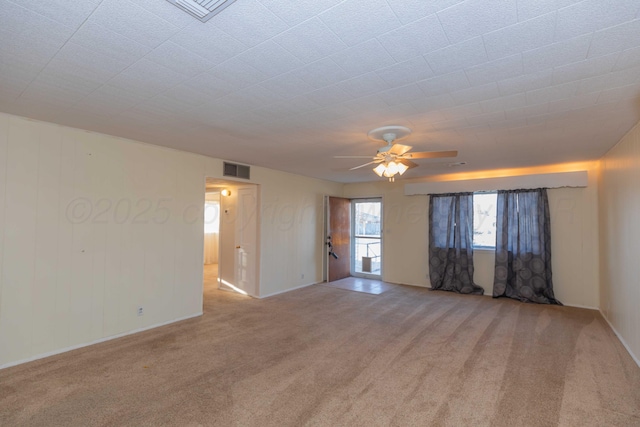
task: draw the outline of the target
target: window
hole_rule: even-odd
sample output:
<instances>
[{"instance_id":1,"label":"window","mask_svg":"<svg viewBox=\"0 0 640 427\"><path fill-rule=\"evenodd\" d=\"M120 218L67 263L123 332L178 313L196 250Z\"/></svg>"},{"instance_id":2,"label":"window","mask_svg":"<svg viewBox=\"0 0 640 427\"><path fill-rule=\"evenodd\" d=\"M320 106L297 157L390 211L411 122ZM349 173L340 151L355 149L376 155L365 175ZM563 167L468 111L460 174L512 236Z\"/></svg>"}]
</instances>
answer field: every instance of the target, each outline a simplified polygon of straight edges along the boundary
<instances>
[{"instance_id":1,"label":"window","mask_svg":"<svg viewBox=\"0 0 640 427\"><path fill-rule=\"evenodd\" d=\"M494 249L496 236L496 216L497 192L483 192L481 193L474 193L473 199L474 209L474 229L473 244L474 248L485 249Z\"/></svg>"},{"instance_id":2,"label":"window","mask_svg":"<svg viewBox=\"0 0 640 427\"><path fill-rule=\"evenodd\" d=\"M381 225L380 221L381 217L381 202L357 202L355 212L355 236L380 237L381 231Z\"/></svg>"}]
</instances>

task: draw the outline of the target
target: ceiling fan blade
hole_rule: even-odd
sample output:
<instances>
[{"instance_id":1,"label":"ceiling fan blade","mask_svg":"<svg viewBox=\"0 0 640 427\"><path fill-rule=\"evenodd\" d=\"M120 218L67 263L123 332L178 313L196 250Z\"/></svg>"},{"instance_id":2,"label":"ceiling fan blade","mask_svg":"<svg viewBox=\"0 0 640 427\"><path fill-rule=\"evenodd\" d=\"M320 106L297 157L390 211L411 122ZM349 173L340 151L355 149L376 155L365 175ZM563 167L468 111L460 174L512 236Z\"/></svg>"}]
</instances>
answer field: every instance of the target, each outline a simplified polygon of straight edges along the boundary
<instances>
[{"instance_id":1,"label":"ceiling fan blade","mask_svg":"<svg viewBox=\"0 0 640 427\"><path fill-rule=\"evenodd\" d=\"M406 159L400 159L398 161L406 166L407 166L409 169L420 166L418 164L410 160Z\"/></svg>"},{"instance_id":2,"label":"ceiling fan blade","mask_svg":"<svg viewBox=\"0 0 640 427\"><path fill-rule=\"evenodd\" d=\"M412 149L412 146L405 145L401 144L394 144L389 151L392 154L398 155L402 155Z\"/></svg>"},{"instance_id":3,"label":"ceiling fan blade","mask_svg":"<svg viewBox=\"0 0 640 427\"><path fill-rule=\"evenodd\" d=\"M421 152L407 153L403 155L403 158L408 159L422 159L433 158L452 157L456 157L459 151L453 150L451 151L441 151L425 152Z\"/></svg>"},{"instance_id":4,"label":"ceiling fan blade","mask_svg":"<svg viewBox=\"0 0 640 427\"><path fill-rule=\"evenodd\" d=\"M368 155L370 156L333 156L334 158L347 159L373 159L376 157Z\"/></svg>"},{"instance_id":5,"label":"ceiling fan blade","mask_svg":"<svg viewBox=\"0 0 640 427\"><path fill-rule=\"evenodd\" d=\"M354 170L362 168L366 166L372 165L376 163L379 163L383 160L375 160L372 162L366 163L363 165L357 166L348 170L353 171L355 171Z\"/></svg>"},{"instance_id":6,"label":"ceiling fan blade","mask_svg":"<svg viewBox=\"0 0 640 427\"><path fill-rule=\"evenodd\" d=\"M355 170L360 168L365 167L372 164L380 163L383 160L376 160L371 162L369 162L355 167L348 169L351 170Z\"/></svg>"}]
</instances>

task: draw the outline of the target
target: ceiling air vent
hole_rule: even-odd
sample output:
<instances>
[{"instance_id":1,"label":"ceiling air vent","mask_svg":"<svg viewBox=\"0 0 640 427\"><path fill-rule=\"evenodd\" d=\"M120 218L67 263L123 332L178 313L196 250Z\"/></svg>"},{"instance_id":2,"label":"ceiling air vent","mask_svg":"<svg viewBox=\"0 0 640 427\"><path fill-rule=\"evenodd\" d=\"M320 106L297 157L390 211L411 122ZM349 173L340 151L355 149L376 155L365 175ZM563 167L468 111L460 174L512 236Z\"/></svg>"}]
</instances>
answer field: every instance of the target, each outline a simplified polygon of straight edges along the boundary
<instances>
[{"instance_id":1,"label":"ceiling air vent","mask_svg":"<svg viewBox=\"0 0 640 427\"><path fill-rule=\"evenodd\" d=\"M250 179L250 167L248 166L231 163L223 162L223 176L228 176L246 179Z\"/></svg>"},{"instance_id":2,"label":"ceiling air vent","mask_svg":"<svg viewBox=\"0 0 640 427\"><path fill-rule=\"evenodd\" d=\"M203 22L205 22L223 10L236 0L166 0Z\"/></svg>"}]
</instances>

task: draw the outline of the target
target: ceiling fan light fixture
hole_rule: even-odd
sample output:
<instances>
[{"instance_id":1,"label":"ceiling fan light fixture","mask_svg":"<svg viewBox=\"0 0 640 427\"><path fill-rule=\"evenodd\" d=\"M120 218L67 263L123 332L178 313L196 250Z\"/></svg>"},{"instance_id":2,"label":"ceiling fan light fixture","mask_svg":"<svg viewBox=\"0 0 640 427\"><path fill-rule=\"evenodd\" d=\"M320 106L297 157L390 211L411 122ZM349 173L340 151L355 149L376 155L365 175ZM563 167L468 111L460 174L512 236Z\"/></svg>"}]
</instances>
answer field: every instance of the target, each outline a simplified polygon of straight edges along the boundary
<instances>
[{"instance_id":1,"label":"ceiling fan light fixture","mask_svg":"<svg viewBox=\"0 0 640 427\"><path fill-rule=\"evenodd\" d=\"M398 165L393 161L392 161L387 164L386 170L384 174L387 177L391 177L398 173L399 172Z\"/></svg>"},{"instance_id":2,"label":"ceiling fan light fixture","mask_svg":"<svg viewBox=\"0 0 640 427\"><path fill-rule=\"evenodd\" d=\"M369 162L354 167L348 170L356 170L377 163L373 170L379 177L384 177L388 178L390 182L394 182L396 174L403 175L407 170L420 166L411 159L425 159L445 157L456 157L458 152L454 150L446 151L411 152L413 146L395 143L400 139L405 138L410 135L412 131L408 127L394 125L373 129L368 134L369 138L373 140L386 142L386 146L379 148L374 157L364 156L334 156L334 158L360 158L369 159Z\"/></svg>"},{"instance_id":3,"label":"ceiling fan light fixture","mask_svg":"<svg viewBox=\"0 0 640 427\"><path fill-rule=\"evenodd\" d=\"M409 167L401 162L390 161L390 162L378 164L373 170L378 176L383 177L389 178L389 180L393 182L395 174L399 174L401 175L409 169Z\"/></svg>"},{"instance_id":4,"label":"ceiling fan light fixture","mask_svg":"<svg viewBox=\"0 0 640 427\"><path fill-rule=\"evenodd\" d=\"M402 175L410 168L408 166L400 162L398 164L397 162L398 172L401 176Z\"/></svg>"}]
</instances>

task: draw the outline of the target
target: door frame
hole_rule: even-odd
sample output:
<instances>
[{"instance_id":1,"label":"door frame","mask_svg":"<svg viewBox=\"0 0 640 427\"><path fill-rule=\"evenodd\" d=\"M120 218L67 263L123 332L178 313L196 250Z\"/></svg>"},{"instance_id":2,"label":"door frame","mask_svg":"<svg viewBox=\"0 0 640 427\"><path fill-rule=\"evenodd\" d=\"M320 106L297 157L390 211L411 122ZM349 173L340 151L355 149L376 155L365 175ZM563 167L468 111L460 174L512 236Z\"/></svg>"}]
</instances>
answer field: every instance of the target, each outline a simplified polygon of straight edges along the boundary
<instances>
[{"instance_id":1,"label":"door frame","mask_svg":"<svg viewBox=\"0 0 640 427\"><path fill-rule=\"evenodd\" d=\"M351 277L351 199L339 196L326 196L327 205L325 226L326 230L323 241L324 247L324 259L326 259L326 277L325 281L336 280L343 278ZM348 216L348 230L346 227L333 230L332 225L333 221L331 216L332 210L334 213L342 211ZM330 247L332 251L336 251L339 259L334 262L330 257ZM349 256L345 257L343 250L349 251ZM336 206L332 205L331 199L336 199ZM337 268L332 275L332 267ZM346 241L346 245L342 243ZM338 223L341 223L338 218Z\"/></svg>"},{"instance_id":2,"label":"door frame","mask_svg":"<svg viewBox=\"0 0 640 427\"><path fill-rule=\"evenodd\" d=\"M323 210L324 218L322 232L323 233L320 242L322 249L322 273L323 271L322 280L324 282L328 282L329 272L329 267L327 239L330 221L330 216L329 197L340 197L348 199L353 202L355 200L376 200L381 202L381 257L384 261L384 205L384 195L374 195L363 197L349 197L324 195L323 200ZM380 275L363 275L359 274L355 277L361 277L376 280L383 280L384 269L381 262L381 271ZM354 242L352 230L350 237L351 242L350 242L352 253ZM350 259L350 265L351 275L353 275L353 259Z\"/></svg>"},{"instance_id":3,"label":"door frame","mask_svg":"<svg viewBox=\"0 0 640 427\"><path fill-rule=\"evenodd\" d=\"M355 246L355 219L351 225L351 233L350 237L351 253L350 267L352 276L376 280L382 280L384 271L383 267L384 253L384 245L383 241L384 229L384 202L382 196L375 196L373 197L351 198L351 206L352 218L355 218L355 204L361 202L380 202L380 225L381 223L380 232L380 274L357 272L355 270L356 257Z\"/></svg>"},{"instance_id":4,"label":"door frame","mask_svg":"<svg viewBox=\"0 0 640 427\"><path fill-rule=\"evenodd\" d=\"M329 210L329 195L323 195L323 220L322 237L320 241L322 257L322 282L328 282L329 267L328 260L328 256L327 237L328 235L330 215Z\"/></svg>"},{"instance_id":5,"label":"door frame","mask_svg":"<svg viewBox=\"0 0 640 427\"><path fill-rule=\"evenodd\" d=\"M255 213L254 215L256 224L255 231L255 254L253 258L254 266L252 267L254 271L254 289L246 293L248 296L260 298L260 265L261 235L260 221L261 207L261 185L251 182L208 176L205 179L205 195L207 182L210 180L214 182L216 186L224 187L226 185L231 186L236 190L243 187L254 187L256 190ZM229 244L226 240L230 236L223 235L222 230L225 213L224 196L220 197L220 219L218 269L218 289L230 290L235 292L244 293L245 291L228 282L222 277L223 265L233 264L233 282L236 282L235 273L237 270L237 257L235 251L232 256L224 256L223 246L223 242ZM232 226L234 229L234 237L233 246L237 246L235 229L236 225L235 220ZM203 241L203 259L204 257L204 239Z\"/></svg>"}]
</instances>

